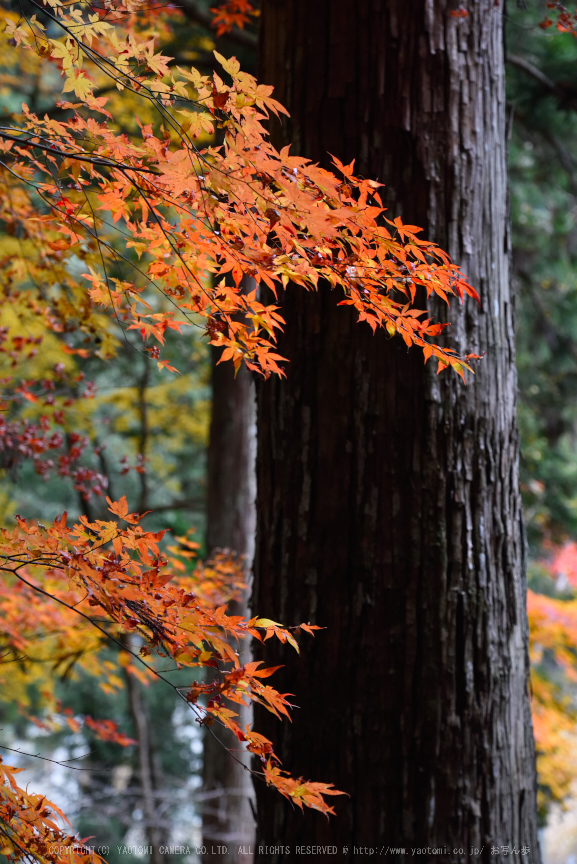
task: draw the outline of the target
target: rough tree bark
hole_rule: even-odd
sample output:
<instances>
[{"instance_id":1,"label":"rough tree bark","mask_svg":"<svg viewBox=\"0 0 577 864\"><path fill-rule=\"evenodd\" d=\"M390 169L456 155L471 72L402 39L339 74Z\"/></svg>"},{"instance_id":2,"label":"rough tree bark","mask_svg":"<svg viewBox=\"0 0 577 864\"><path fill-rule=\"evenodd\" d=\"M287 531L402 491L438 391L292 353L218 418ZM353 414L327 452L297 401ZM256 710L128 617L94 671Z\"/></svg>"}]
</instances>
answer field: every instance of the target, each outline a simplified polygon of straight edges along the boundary
<instances>
[{"instance_id":1,"label":"rough tree bark","mask_svg":"<svg viewBox=\"0 0 577 864\"><path fill-rule=\"evenodd\" d=\"M534 751L529 702L523 527L519 493L513 307L509 281L502 5L490 0L464 0L468 18L450 15L456 4L441 0L263 0L261 23L261 80L272 85L293 116L283 134L298 153L328 165L327 151L356 164L356 172L383 181L386 206L449 251L481 293L480 309L472 300L436 311L452 322L448 339L461 352L487 353L467 387L455 375L424 366L421 353L355 322L328 289L314 295L292 286L282 302L287 323L279 348L289 360L286 379L258 383L257 536L253 606L262 614L288 624L308 621L328 627L296 657L269 642L256 656L287 664L276 676L278 689L293 693L300 707L291 725L261 716L262 730L277 742L282 760L297 775L333 783L352 797L336 800L337 818L299 812L258 784L257 862L292 861L296 844L336 844L346 860L356 860L355 847L434 847L448 850L434 861L465 861L472 846L484 862L506 860L491 847L530 847L529 861L540 862L536 824ZM390 852L387 860L407 860Z\"/></svg>"},{"instance_id":2,"label":"rough tree bark","mask_svg":"<svg viewBox=\"0 0 577 864\"><path fill-rule=\"evenodd\" d=\"M255 480L256 418L254 385L249 372L243 367L235 378L232 364L217 364L217 353L212 351L212 411L208 457L207 545L209 552L219 549L229 549L245 555L247 578L250 578L254 553L256 484ZM254 795L250 774L243 766L250 767L250 760L240 749L236 737L227 730L212 728L214 735L208 730L204 739L203 777L203 845L207 848L205 860L211 864L252 864L252 854L247 850L254 845L255 822L251 805ZM246 615L248 611L248 590L242 601L230 603L229 614ZM243 726L252 720L249 710L235 706ZM242 645L243 662L249 661L248 646ZM241 764L233 759L223 745L230 748ZM240 845L246 847L246 853L239 852Z\"/></svg>"}]
</instances>

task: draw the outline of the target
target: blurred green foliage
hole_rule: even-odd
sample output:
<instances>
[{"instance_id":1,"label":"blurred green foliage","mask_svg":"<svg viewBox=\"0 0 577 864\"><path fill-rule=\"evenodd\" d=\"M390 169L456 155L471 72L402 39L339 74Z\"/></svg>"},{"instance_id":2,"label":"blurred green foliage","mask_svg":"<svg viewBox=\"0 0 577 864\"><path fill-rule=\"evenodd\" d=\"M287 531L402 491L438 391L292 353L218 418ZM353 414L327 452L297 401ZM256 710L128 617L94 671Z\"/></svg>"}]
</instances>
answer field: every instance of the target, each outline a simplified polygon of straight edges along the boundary
<instances>
[{"instance_id":1,"label":"blurred green foliage","mask_svg":"<svg viewBox=\"0 0 577 864\"><path fill-rule=\"evenodd\" d=\"M577 532L577 76L577 40L570 35L538 28L540 9L534 2L522 9L510 2L507 7L508 97L511 128L510 153L510 188L514 279L517 296L519 407L522 457L521 474L530 549L536 554L544 537L556 540Z\"/></svg>"}]
</instances>

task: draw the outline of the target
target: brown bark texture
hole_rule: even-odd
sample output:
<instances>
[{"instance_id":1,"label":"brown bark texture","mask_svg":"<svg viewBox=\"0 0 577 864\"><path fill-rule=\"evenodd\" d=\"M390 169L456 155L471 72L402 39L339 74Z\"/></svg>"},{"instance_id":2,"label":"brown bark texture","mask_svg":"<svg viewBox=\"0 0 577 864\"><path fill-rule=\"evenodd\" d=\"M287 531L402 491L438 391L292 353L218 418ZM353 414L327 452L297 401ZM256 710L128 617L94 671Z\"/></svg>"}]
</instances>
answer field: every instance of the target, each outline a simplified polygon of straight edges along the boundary
<instances>
[{"instance_id":1,"label":"brown bark texture","mask_svg":"<svg viewBox=\"0 0 577 864\"><path fill-rule=\"evenodd\" d=\"M209 553L219 549L228 549L245 556L246 574L249 581L254 553L256 484L255 480L256 418L254 385L249 371L242 367L235 378L232 364L217 364L218 353L213 350L211 376L212 382L212 411L208 457L207 545ZM251 802L254 798L248 755L242 751L236 738L230 731L214 725L206 731L204 739L202 804L204 860L213 864L252 864L253 856L248 850L254 846L255 824ZM240 601L229 604L229 614L247 616L249 589ZM234 705L242 726L252 721L252 713L246 708ZM235 649L242 652L241 662L248 662L251 658L249 645L234 645Z\"/></svg>"},{"instance_id":2,"label":"brown bark texture","mask_svg":"<svg viewBox=\"0 0 577 864\"><path fill-rule=\"evenodd\" d=\"M386 206L448 251L480 293L481 302L436 304L434 312L453 323L443 338L461 353L486 353L466 387L456 375L423 364L422 352L359 323L329 289L314 293L290 286L282 302L286 326L278 348L289 361L286 380L271 379L258 384L257 531L253 609L287 625L310 621L328 628L303 644L300 658L269 642L256 653L270 664L287 664L272 680L298 704L292 724L261 716L258 722L276 743L284 765L299 777L333 783L351 798L334 799L337 815L328 820L313 812L302 814L261 784L256 784L258 811L256 862L293 861L296 845L337 845L339 860L355 861L367 846L398 862L407 859L391 849L436 849L420 858L445 862L509 860L502 847L531 849L524 861L540 862L536 824L534 747L529 705L523 526L518 483L514 306L509 277L502 6L491 0L464 0L468 18L450 15L456 4L441 0L266 0L262 3L260 80L272 85L292 116L278 135L293 144L293 151L328 166L330 152L346 162L356 158L356 172L383 181ZM316 861L336 858L316 849Z\"/></svg>"}]
</instances>

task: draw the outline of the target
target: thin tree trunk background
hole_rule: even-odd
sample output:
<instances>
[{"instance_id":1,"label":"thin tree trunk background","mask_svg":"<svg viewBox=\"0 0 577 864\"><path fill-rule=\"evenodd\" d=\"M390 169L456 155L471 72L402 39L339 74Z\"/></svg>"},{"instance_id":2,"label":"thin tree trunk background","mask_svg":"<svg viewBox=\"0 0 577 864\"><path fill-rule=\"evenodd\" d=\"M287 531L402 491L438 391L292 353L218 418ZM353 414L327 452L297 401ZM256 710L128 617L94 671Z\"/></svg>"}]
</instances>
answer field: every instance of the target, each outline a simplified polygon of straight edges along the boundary
<instances>
[{"instance_id":1,"label":"thin tree trunk background","mask_svg":"<svg viewBox=\"0 0 577 864\"><path fill-rule=\"evenodd\" d=\"M254 652L269 664L286 663L274 681L300 705L291 724L260 715L257 723L276 742L283 764L297 776L333 783L352 797L332 800L338 815L329 821L310 810L303 815L262 784L257 784L258 821L256 862L293 861L295 845L337 845L345 860L356 860L355 847L446 847L436 861L465 862L474 847L483 862L509 860L501 846L530 848L530 862L540 862L536 822L534 749L529 702L523 530L519 491L513 299L509 281L502 8L491 0L464 0L468 18L452 17L449 0L262 0L260 81L272 85L293 116L278 137L293 143L293 152L329 165L329 151L346 162L356 158L356 172L387 183L382 194L391 215L420 226L458 262L481 295L481 308L471 299L433 310L452 324L444 341L461 352L487 353L466 388L456 375L423 365L423 353L357 322L329 289L313 294L292 286L282 301L286 327L278 351L289 359L287 379L258 382L257 535L253 608L287 625L308 621L328 628L302 644L300 658L271 641ZM387 860L407 860L390 852Z\"/></svg>"},{"instance_id":2,"label":"thin tree trunk background","mask_svg":"<svg viewBox=\"0 0 577 864\"><path fill-rule=\"evenodd\" d=\"M208 457L207 545L209 553L219 549L229 549L245 555L247 580L251 578L256 518L255 509L256 480L255 475L256 433L256 411L254 386L249 371L241 367L235 379L232 363L217 364L218 354L213 350L211 355L212 411ZM233 734L215 725L205 733L203 771L203 844L207 850L205 860L211 864L252 864L252 855L247 849L254 845L255 822L251 805L254 795L250 772L250 760ZM229 614L247 616L250 586L241 601L229 603ZM252 721L251 709L235 706L241 728ZM251 661L250 646L241 644L242 662ZM231 749L241 764L233 759L225 746ZM244 854L239 851L239 846L245 846L247 850ZM228 851L218 851L218 846L226 846Z\"/></svg>"},{"instance_id":3,"label":"thin tree trunk background","mask_svg":"<svg viewBox=\"0 0 577 864\"><path fill-rule=\"evenodd\" d=\"M136 677L125 671L125 677L134 732L138 745L139 780L142 794L142 806L146 839L151 847L150 864L166 864L166 857L161 850L169 841L168 827L163 817L161 805L162 801L162 779L159 761L150 727L150 717L141 684Z\"/></svg>"}]
</instances>

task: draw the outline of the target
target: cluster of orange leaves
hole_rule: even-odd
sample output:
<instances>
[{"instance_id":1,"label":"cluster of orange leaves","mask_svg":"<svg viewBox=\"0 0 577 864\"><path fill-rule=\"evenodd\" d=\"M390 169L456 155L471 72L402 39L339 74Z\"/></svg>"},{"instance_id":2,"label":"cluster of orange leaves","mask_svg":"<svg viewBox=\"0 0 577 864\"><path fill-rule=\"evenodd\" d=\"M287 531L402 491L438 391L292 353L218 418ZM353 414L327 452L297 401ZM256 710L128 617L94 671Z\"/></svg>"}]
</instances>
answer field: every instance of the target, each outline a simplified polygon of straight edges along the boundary
<instances>
[{"instance_id":1,"label":"cluster of orange leaves","mask_svg":"<svg viewBox=\"0 0 577 864\"><path fill-rule=\"evenodd\" d=\"M565 33L569 33L575 37L577 36L577 11L572 13L558 0L549 0L546 4L547 8L556 12L556 21L547 15L539 26L543 29L547 29L554 25L559 32Z\"/></svg>"},{"instance_id":2,"label":"cluster of orange leaves","mask_svg":"<svg viewBox=\"0 0 577 864\"><path fill-rule=\"evenodd\" d=\"M18 517L15 529L0 531L0 568L3 574L3 595L0 601L0 618L5 644L16 656L32 651L36 632L62 634L61 652L67 651L66 638L73 625L82 644L96 636L114 640L127 655L130 666L142 666L148 676L155 675L174 688L202 723L215 720L233 731L251 752L263 758L263 777L289 799L329 814L332 810L322 796L340 794L329 785L295 780L279 768L271 742L248 726L241 728L236 721L237 713L228 705L258 703L279 717L288 716L289 694L281 694L264 681L279 667L261 669L258 661L241 665L232 644L248 637L264 640L273 636L299 650L295 635L299 629L312 634L317 627L305 624L289 629L269 619L226 615L226 605L212 606L219 581L223 590L238 580L242 568L222 553L207 565L215 577L211 579L202 564L192 574L180 575L190 553L185 541L168 560L158 546L164 532L145 532L140 525L140 516L129 513L125 497L117 502L108 501L114 520L90 522L83 516L77 524L68 528L65 514L47 528ZM205 667L214 670L213 681L174 686L147 660L152 654L175 662L178 669ZM23 813L11 805L10 818L4 819L4 828L15 840L10 854L18 859ZM104 737L124 744L113 725L88 719L84 721ZM38 838L51 839L52 823L45 807L37 811ZM119 638L121 633L137 633L142 644L139 656ZM26 794L6 782L0 791L0 802ZM210 582L209 603L202 595L205 583ZM33 813L26 817L32 825ZM202 695L207 704L199 704Z\"/></svg>"},{"instance_id":3,"label":"cluster of orange leaves","mask_svg":"<svg viewBox=\"0 0 577 864\"><path fill-rule=\"evenodd\" d=\"M258 10L247 0L226 0L218 6L210 10L214 14L213 22L218 36L231 31L235 26L242 30L250 21L251 17L258 16Z\"/></svg>"},{"instance_id":4,"label":"cluster of orange leaves","mask_svg":"<svg viewBox=\"0 0 577 864\"><path fill-rule=\"evenodd\" d=\"M44 231L52 231L51 249L59 254L77 251L85 241L98 239L99 210L106 211L124 230L126 248L146 257L134 281L107 278L105 271L86 273L90 299L140 333L158 363L166 332L203 318L211 344L223 348L222 357L267 375L282 372L274 348L275 334L283 323L277 302L262 303L257 289L247 294L239 288L243 276L250 276L277 296L279 287L316 289L320 281L341 292L341 303L355 307L359 319L421 347L427 360L435 356L441 369L450 366L463 376L467 360L431 341L443 328L413 306L419 286L427 296L477 296L447 255L432 243L417 238L418 228L385 218L377 182L354 176L353 165L345 166L333 159L339 176L271 144L263 124L270 113L286 113L267 87L240 70L237 60L216 56L231 83L217 75L203 76L195 69L169 68L170 58L154 52L154 40L139 42L132 32L120 40L117 26L95 14L82 21L54 0L46 16L65 30L64 40L46 39L38 21L8 22L8 32L21 47L44 52L63 69L64 91L72 90L82 102L61 104L75 114L70 120L41 119L23 106L23 124L0 130L0 147L9 166L11 182L39 193L49 212L40 217ZM148 123L134 140L113 130L103 97L94 96L91 78L80 66L97 56L117 85L156 105L162 120L162 135ZM173 311L155 312L144 296L151 285L171 299ZM198 147L194 141L218 128L224 140L221 146Z\"/></svg>"},{"instance_id":5,"label":"cluster of orange leaves","mask_svg":"<svg viewBox=\"0 0 577 864\"><path fill-rule=\"evenodd\" d=\"M101 860L78 840L61 829L55 817L67 822L65 816L54 803L47 800L42 795L29 793L20 787L14 776L23 770L4 763L0 755L0 853L11 859L29 862L48 862L54 864L67 861L71 864L84 864Z\"/></svg>"}]
</instances>

